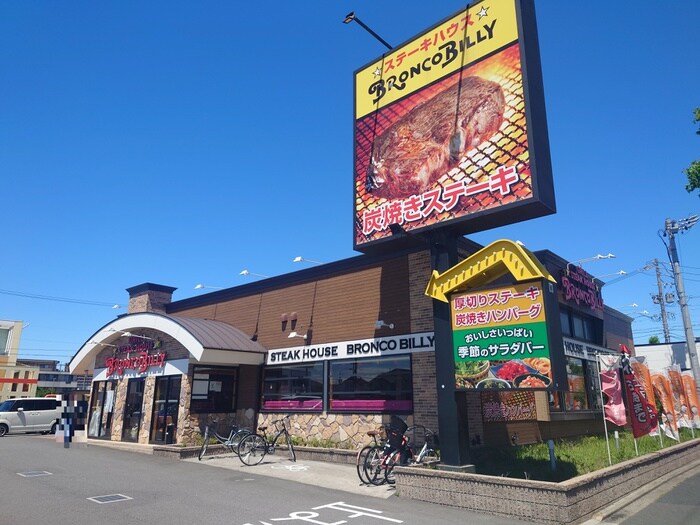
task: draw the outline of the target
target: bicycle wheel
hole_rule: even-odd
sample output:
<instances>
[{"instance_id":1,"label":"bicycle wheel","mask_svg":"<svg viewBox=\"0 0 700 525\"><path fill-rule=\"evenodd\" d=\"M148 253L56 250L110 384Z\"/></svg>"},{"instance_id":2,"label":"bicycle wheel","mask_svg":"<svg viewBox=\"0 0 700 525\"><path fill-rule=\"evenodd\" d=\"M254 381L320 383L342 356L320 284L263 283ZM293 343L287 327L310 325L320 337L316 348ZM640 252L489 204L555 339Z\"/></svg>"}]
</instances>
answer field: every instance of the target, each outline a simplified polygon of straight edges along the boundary
<instances>
[{"instance_id":1,"label":"bicycle wheel","mask_svg":"<svg viewBox=\"0 0 700 525\"><path fill-rule=\"evenodd\" d=\"M292 439L288 432L285 432L286 440L289 454L291 462L296 462L296 456L294 448L292 441Z\"/></svg>"},{"instance_id":2,"label":"bicycle wheel","mask_svg":"<svg viewBox=\"0 0 700 525\"><path fill-rule=\"evenodd\" d=\"M235 432L231 439L229 444L229 448L234 454L238 455L239 451L239 446L242 439L253 433L247 429L240 429Z\"/></svg>"},{"instance_id":3,"label":"bicycle wheel","mask_svg":"<svg viewBox=\"0 0 700 525\"><path fill-rule=\"evenodd\" d=\"M373 445L366 445L358 452L356 460L356 465L357 473L361 483L366 484L370 483L365 471L365 467L366 459L370 451L373 447Z\"/></svg>"},{"instance_id":4,"label":"bicycle wheel","mask_svg":"<svg viewBox=\"0 0 700 525\"><path fill-rule=\"evenodd\" d=\"M203 443L201 447L199 452L198 459L201 461L206 452L208 446L209 436L209 427L207 426L204 433L203 439Z\"/></svg>"},{"instance_id":5,"label":"bicycle wheel","mask_svg":"<svg viewBox=\"0 0 700 525\"><path fill-rule=\"evenodd\" d=\"M373 446L365 458L364 471L365 477L371 485L381 485L385 483L385 478L383 474L383 464L384 456L383 449L377 446Z\"/></svg>"},{"instance_id":6,"label":"bicycle wheel","mask_svg":"<svg viewBox=\"0 0 700 525\"><path fill-rule=\"evenodd\" d=\"M385 462L384 478L386 482L392 485L395 484L395 479L394 468L397 464L401 464L401 450L397 450L392 452Z\"/></svg>"},{"instance_id":7,"label":"bicycle wheel","mask_svg":"<svg viewBox=\"0 0 700 525\"><path fill-rule=\"evenodd\" d=\"M238 455L243 464L250 466L259 464L267 453L267 444L265 439L261 435L251 433L243 438L240 442L238 450Z\"/></svg>"}]
</instances>

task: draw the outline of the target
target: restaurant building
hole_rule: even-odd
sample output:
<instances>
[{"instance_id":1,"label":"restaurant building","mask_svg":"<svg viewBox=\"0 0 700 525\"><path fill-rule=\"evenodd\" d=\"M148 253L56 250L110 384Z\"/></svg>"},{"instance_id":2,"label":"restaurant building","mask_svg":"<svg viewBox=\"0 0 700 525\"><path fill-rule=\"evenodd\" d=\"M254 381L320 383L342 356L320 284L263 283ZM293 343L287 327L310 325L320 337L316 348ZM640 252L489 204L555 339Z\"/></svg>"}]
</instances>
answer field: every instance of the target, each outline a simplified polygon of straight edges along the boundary
<instances>
[{"instance_id":1,"label":"restaurant building","mask_svg":"<svg viewBox=\"0 0 700 525\"><path fill-rule=\"evenodd\" d=\"M222 430L232 420L252 428L279 417L290 416L292 434L310 442L323 441L351 448L366 440L366 432L388 421L393 414L438 431L438 413L433 304L425 289L432 273L430 251L418 244L391 253L363 255L173 302L174 288L148 283L129 288L129 312L97 330L74 356L69 369L93 372L89 433L92 438L149 443L195 444L205 424L216 420ZM559 317L547 320L561 328L562 339L551 343L552 360L561 359L565 364L564 388L554 390L486 392L475 388L479 378L453 391L460 410L455 424L464 428L470 446L520 444L565 436L602 432L603 426L595 354L615 352L621 342L632 349L631 318L603 305L600 292L602 283L551 252L543 251L534 254L556 281ZM483 247L461 238L458 256L466 261ZM512 274L502 276L497 283L513 282Z\"/></svg>"}]
</instances>

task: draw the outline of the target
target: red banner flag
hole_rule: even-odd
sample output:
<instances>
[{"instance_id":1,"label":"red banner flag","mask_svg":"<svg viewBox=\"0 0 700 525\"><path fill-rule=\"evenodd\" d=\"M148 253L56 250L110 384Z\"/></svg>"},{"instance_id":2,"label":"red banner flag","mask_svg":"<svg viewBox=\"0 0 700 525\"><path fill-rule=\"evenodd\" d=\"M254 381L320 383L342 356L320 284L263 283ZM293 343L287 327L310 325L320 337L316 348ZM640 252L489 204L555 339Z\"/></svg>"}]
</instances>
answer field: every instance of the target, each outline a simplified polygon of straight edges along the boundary
<instances>
[{"instance_id":1,"label":"red banner flag","mask_svg":"<svg viewBox=\"0 0 700 525\"><path fill-rule=\"evenodd\" d=\"M616 356L599 355L601 367L600 375L601 381L601 386L604 397L604 414L606 419L617 426L624 426L627 422L625 407L622 398L622 389L619 372L619 358Z\"/></svg>"},{"instance_id":2,"label":"red banner flag","mask_svg":"<svg viewBox=\"0 0 700 525\"><path fill-rule=\"evenodd\" d=\"M629 350L623 345L621 345L623 354L622 361L623 376L627 403L629 408L633 435L637 438L648 434L658 427L658 416L655 408L648 400L642 383L637 379L631 367L629 357Z\"/></svg>"}]
</instances>

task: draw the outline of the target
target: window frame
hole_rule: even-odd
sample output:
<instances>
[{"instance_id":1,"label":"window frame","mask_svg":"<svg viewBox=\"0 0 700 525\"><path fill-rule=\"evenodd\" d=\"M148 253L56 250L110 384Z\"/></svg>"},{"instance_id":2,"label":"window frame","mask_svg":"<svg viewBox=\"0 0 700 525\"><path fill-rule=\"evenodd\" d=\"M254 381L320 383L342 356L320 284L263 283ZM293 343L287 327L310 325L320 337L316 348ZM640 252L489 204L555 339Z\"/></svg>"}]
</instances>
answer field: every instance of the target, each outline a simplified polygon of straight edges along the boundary
<instances>
[{"instance_id":1,"label":"window frame","mask_svg":"<svg viewBox=\"0 0 700 525\"><path fill-rule=\"evenodd\" d=\"M262 394L260 402L261 412L323 412L326 408L326 397L327 386L326 379L327 361L309 362L265 367L262 376ZM320 393L312 390L306 390L300 393L294 383L298 382L303 386L303 382L314 378L314 375L294 376L293 371L301 369L317 369L321 365L316 378L321 387ZM286 382L288 391L284 393L277 391L273 393L267 393L267 385L276 383L281 386ZM265 375L271 370L290 371L289 375L285 377L269 378ZM266 396L274 398L265 400Z\"/></svg>"},{"instance_id":2,"label":"window frame","mask_svg":"<svg viewBox=\"0 0 700 525\"><path fill-rule=\"evenodd\" d=\"M191 378L192 382L192 388L190 394L190 414L197 414L226 413L232 413L236 411L238 404L238 392L240 381L240 366L235 366L231 367L211 365L193 365ZM229 373L220 375L234 376L234 382L232 394L232 407L224 410L220 410L215 406L211 409L203 410L197 407L197 402L202 400L194 396L202 395L195 392L195 383L205 381L201 378L196 378L196 374L204 374L203 370L234 372L233 374ZM211 383L219 380L212 381L211 376L217 376L216 372L209 372L207 380L207 402L210 398L211 388ZM221 393L223 390L223 383L221 389L217 392Z\"/></svg>"},{"instance_id":3,"label":"window frame","mask_svg":"<svg viewBox=\"0 0 700 525\"><path fill-rule=\"evenodd\" d=\"M413 362L411 354L400 354L393 356L385 356L368 359L354 359L331 361L328 372L328 411L335 413L376 413L409 414L413 412L414 403L413 378ZM407 360L406 386L398 392L399 399L391 399L392 396L387 396L388 390L366 390L361 397L353 399L334 399L333 366L350 365L354 367L361 366L376 366L380 362L395 362L403 359ZM350 394L353 392L342 392L342 394ZM382 391L385 395L381 395Z\"/></svg>"}]
</instances>

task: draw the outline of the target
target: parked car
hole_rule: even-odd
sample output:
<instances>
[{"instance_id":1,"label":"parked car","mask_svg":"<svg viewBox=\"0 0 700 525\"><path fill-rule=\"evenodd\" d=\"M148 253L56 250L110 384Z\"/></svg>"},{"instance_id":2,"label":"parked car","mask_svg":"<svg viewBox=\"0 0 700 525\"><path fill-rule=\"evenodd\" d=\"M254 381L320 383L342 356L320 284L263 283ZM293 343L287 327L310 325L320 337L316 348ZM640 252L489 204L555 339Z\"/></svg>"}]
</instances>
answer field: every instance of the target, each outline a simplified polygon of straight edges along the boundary
<instances>
[{"instance_id":1,"label":"parked car","mask_svg":"<svg viewBox=\"0 0 700 525\"><path fill-rule=\"evenodd\" d=\"M32 432L55 433L61 414L61 403L54 398L15 398L0 403L0 437L10 433L22 433Z\"/></svg>"}]
</instances>

